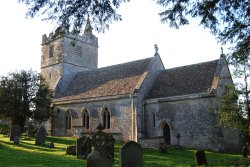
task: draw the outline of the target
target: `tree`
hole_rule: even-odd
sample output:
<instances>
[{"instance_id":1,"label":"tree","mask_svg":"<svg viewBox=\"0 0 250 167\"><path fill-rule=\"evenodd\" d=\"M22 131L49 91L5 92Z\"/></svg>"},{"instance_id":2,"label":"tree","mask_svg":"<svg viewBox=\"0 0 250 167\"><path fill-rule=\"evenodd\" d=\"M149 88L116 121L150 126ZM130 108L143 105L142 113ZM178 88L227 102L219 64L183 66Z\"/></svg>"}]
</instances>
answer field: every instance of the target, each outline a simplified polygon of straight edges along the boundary
<instances>
[{"instance_id":1,"label":"tree","mask_svg":"<svg viewBox=\"0 0 250 167\"><path fill-rule=\"evenodd\" d=\"M165 23L170 23L170 27L178 28L183 25L189 24L188 18L196 18L200 19L200 25L210 29L212 34L216 35L217 39L223 44L230 43L234 45L231 56L235 57L239 57L244 59L248 59L250 48L250 2L247 0L157 0L157 3L167 8L168 9L160 13L161 21Z\"/></svg>"},{"instance_id":2,"label":"tree","mask_svg":"<svg viewBox=\"0 0 250 167\"><path fill-rule=\"evenodd\" d=\"M225 91L222 98L222 101L219 114L219 124L225 127L232 128L236 129L241 131L245 139L250 139L250 130L249 132L250 124L250 102L249 95L250 91L249 89L250 65L250 61L247 59L242 59L243 56L238 56L236 57L232 55L229 59L229 63L234 67L233 71L233 75L236 79L234 80L237 81L236 86L232 85L228 85L225 87Z\"/></svg>"},{"instance_id":3,"label":"tree","mask_svg":"<svg viewBox=\"0 0 250 167\"><path fill-rule=\"evenodd\" d=\"M20 0L18 1L24 3L31 8L28 9L27 16L32 18L40 14L45 15L44 20L49 20L56 21L59 26L58 29L63 27L68 29L72 27L74 32L79 33L82 27L87 20L87 16L91 16L93 24L95 28L98 32L103 32L104 30L109 28L109 24L113 21L117 21L121 20L121 15L118 14L116 10L120 5L120 3L128 0L69 0L56 0L58 1L50 0Z\"/></svg>"},{"instance_id":4,"label":"tree","mask_svg":"<svg viewBox=\"0 0 250 167\"><path fill-rule=\"evenodd\" d=\"M26 120L29 118L39 121L44 121L48 119L52 116L52 91L46 86L44 81L39 74L31 70L27 71L23 71L11 73L6 76L2 76L0 80L0 115L11 118L12 125L17 124L23 129Z\"/></svg>"},{"instance_id":5,"label":"tree","mask_svg":"<svg viewBox=\"0 0 250 167\"><path fill-rule=\"evenodd\" d=\"M189 20L192 18L200 19L200 25L202 25L206 28L209 28L222 44L230 43L236 45L232 51L232 55L236 56L249 55L250 45L250 2L247 0L155 0L156 3L166 8L165 11L160 12L161 21L164 23L169 23L170 27L178 28L184 25L189 24ZM92 19L92 23L95 29L99 32L104 32L104 30L109 28L109 24L113 21L119 21L122 19L121 15L117 13L116 8L117 10L122 2L127 2L130 0L56 0L58 1L50 0L18 0L30 7L26 15L32 18L40 14L45 16L43 20L50 20L58 22L58 30L63 27L68 29L72 27L74 32L79 32L86 21L88 14Z\"/></svg>"}]
</instances>

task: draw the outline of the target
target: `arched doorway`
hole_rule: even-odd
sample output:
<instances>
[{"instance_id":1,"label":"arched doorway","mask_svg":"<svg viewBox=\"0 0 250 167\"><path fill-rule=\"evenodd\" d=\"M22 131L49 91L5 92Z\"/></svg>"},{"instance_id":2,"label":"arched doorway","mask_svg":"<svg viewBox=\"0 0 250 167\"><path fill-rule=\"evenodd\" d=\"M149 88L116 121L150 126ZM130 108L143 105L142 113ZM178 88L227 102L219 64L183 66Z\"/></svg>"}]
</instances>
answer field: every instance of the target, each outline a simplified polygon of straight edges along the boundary
<instances>
[{"instance_id":1,"label":"arched doorway","mask_svg":"<svg viewBox=\"0 0 250 167\"><path fill-rule=\"evenodd\" d=\"M170 145L172 143L170 142L171 140L170 136L171 137L170 131L170 127L166 122L163 127L163 134L164 140L167 145Z\"/></svg>"}]
</instances>

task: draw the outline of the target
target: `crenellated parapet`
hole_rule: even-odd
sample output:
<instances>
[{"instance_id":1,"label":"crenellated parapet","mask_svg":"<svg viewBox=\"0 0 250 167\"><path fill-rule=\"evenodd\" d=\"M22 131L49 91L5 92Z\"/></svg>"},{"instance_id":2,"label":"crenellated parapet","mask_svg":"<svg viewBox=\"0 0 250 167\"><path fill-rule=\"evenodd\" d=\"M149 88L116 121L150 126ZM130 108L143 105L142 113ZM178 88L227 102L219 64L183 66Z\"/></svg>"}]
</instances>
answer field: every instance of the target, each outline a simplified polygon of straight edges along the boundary
<instances>
[{"instance_id":1,"label":"crenellated parapet","mask_svg":"<svg viewBox=\"0 0 250 167\"><path fill-rule=\"evenodd\" d=\"M47 36L45 33L42 37L42 44L46 44L55 40L62 37L66 37L71 39L80 41L93 45L98 46L98 38L92 34L85 34L85 33L81 35L79 34L75 34L75 33L64 30L65 31L56 32L58 31L52 32Z\"/></svg>"}]
</instances>

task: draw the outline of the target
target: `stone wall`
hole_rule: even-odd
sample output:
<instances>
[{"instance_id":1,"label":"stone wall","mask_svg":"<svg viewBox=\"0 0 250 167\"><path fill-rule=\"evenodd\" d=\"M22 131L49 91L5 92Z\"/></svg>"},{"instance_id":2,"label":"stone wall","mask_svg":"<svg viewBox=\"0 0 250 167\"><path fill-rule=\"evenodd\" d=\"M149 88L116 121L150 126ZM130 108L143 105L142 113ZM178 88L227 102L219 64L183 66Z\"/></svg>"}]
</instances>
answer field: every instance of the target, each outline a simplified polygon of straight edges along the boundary
<instances>
[{"instance_id":1,"label":"stone wall","mask_svg":"<svg viewBox=\"0 0 250 167\"><path fill-rule=\"evenodd\" d=\"M94 132L99 123L102 123L103 116L103 110L106 106L110 111L111 115L110 124L111 125L110 129L105 129L104 132L108 133L117 134L120 140L126 141L131 140L132 136L132 118L131 114L132 112L132 108L131 98L127 98L110 100L104 100L98 101L98 100L91 102L85 102L74 104L56 105L56 108L60 109L60 113L57 118L53 120L54 135L67 135L65 128L66 127L65 122L66 118L64 113L69 109L73 110L77 113L77 117L72 117L72 125L75 135L80 136L79 132L80 133L85 134L90 134ZM89 125L89 129L85 129L87 128L82 126L82 113L85 108L88 111L90 116Z\"/></svg>"},{"instance_id":2,"label":"stone wall","mask_svg":"<svg viewBox=\"0 0 250 167\"><path fill-rule=\"evenodd\" d=\"M216 103L216 99L211 97L196 99L195 98L177 101L170 99L162 102L152 103L146 103L145 115L146 137L163 136L163 132L162 128L166 122L170 126L171 132L171 145L177 145L177 140L176 136L178 132L181 135L180 144L185 147L200 148L204 148L215 149L217 143L214 143L214 133L213 129L215 125L214 118L214 111L217 109L211 106L217 106L213 103ZM153 112L155 115L155 127L153 124Z\"/></svg>"},{"instance_id":3,"label":"stone wall","mask_svg":"<svg viewBox=\"0 0 250 167\"><path fill-rule=\"evenodd\" d=\"M218 103L217 98L213 95L206 94L208 95L194 95L186 96L186 99L182 97L183 98L178 99L177 97L163 99L159 100L155 100L147 101L145 111L145 118L146 138L150 138L159 136L163 136L163 126L167 123L170 127L171 141L171 145L177 145L177 134L180 133L180 145L186 147L200 149L207 149L217 151L229 151L228 146L231 145L229 150L239 150L240 146L239 135L237 132L229 131L218 127L215 117L218 110ZM153 112L155 115L155 127L153 124Z\"/></svg>"}]
</instances>

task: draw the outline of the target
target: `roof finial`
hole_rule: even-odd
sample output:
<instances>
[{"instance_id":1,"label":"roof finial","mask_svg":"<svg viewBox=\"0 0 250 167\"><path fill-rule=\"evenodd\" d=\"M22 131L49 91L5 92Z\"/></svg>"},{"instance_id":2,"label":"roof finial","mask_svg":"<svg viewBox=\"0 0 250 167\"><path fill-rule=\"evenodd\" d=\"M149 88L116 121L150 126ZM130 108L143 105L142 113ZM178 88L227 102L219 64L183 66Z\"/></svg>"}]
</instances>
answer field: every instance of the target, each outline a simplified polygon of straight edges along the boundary
<instances>
[{"instance_id":1,"label":"roof finial","mask_svg":"<svg viewBox=\"0 0 250 167\"><path fill-rule=\"evenodd\" d=\"M221 46L221 55L225 54L223 52L223 48Z\"/></svg>"},{"instance_id":2,"label":"roof finial","mask_svg":"<svg viewBox=\"0 0 250 167\"><path fill-rule=\"evenodd\" d=\"M89 14L88 16L85 28L84 33L86 35L93 35L92 32L93 29L90 23Z\"/></svg>"},{"instance_id":3,"label":"roof finial","mask_svg":"<svg viewBox=\"0 0 250 167\"><path fill-rule=\"evenodd\" d=\"M157 44L154 45L155 50L155 54L158 54L159 49Z\"/></svg>"}]
</instances>

